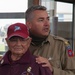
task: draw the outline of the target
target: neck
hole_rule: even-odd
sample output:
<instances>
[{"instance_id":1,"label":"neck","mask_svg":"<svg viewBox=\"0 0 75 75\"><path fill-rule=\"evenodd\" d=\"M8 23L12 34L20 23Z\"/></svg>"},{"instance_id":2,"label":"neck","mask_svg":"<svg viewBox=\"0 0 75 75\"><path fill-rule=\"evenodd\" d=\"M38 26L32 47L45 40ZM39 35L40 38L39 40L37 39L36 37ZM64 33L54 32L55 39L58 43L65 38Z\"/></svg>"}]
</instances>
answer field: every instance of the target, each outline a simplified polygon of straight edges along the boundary
<instances>
[{"instance_id":1,"label":"neck","mask_svg":"<svg viewBox=\"0 0 75 75\"><path fill-rule=\"evenodd\" d=\"M12 53L11 58L13 61L19 60L22 56L22 55L17 54L13 54Z\"/></svg>"},{"instance_id":2,"label":"neck","mask_svg":"<svg viewBox=\"0 0 75 75\"><path fill-rule=\"evenodd\" d=\"M36 45L40 45L47 37L42 38L34 35L31 33L30 34L31 39L32 37L32 42Z\"/></svg>"}]
</instances>

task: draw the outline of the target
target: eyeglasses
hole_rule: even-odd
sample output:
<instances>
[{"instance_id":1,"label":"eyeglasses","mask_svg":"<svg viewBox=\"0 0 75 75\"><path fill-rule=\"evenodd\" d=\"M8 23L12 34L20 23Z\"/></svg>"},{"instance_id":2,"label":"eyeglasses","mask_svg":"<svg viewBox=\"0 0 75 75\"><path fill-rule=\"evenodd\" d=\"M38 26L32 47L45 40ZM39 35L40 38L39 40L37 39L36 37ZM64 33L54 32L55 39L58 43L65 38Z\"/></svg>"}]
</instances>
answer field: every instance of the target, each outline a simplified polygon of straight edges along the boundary
<instances>
[{"instance_id":1,"label":"eyeglasses","mask_svg":"<svg viewBox=\"0 0 75 75\"><path fill-rule=\"evenodd\" d=\"M9 42L13 44L15 44L19 42L22 44L26 44L29 39L30 38L23 39L25 38L19 37L13 37L9 39Z\"/></svg>"}]
</instances>

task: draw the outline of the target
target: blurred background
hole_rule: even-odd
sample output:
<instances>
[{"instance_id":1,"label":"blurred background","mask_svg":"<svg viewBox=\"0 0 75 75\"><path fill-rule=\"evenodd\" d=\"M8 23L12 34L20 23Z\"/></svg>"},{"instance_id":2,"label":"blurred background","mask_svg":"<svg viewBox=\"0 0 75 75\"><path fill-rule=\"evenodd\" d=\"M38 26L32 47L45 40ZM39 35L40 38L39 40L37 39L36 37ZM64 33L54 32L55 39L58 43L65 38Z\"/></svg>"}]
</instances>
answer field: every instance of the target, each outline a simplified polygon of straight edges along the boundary
<instances>
[{"instance_id":1,"label":"blurred background","mask_svg":"<svg viewBox=\"0 0 75 75\"><path fill-rule=\"evenodd\" d=\"M62 1L58 0L0 0L0 56L3 56L4 54L8 49L7 45L5 40L6 36L7 29L9 25L14 23L16 22L20 22L25 23L25 17L24 19L25 12L27 8L33 5L42 5L47 7L47 11L50 17L50 25L51 33L55 35L60 36L69 40L71 44L71 46L74 52L75 50L75 1L73 0L60 0Z\"/></svg>"}]
</instances>

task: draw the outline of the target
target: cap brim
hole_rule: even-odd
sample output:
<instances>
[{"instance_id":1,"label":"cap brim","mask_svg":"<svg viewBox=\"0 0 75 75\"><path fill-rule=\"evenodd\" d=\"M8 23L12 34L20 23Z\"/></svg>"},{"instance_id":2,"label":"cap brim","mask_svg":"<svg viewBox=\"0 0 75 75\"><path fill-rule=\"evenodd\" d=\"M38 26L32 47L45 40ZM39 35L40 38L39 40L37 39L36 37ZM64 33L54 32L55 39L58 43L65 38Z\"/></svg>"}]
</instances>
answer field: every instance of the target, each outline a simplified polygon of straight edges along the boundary
<instances>
[{"instance_id":1,"label":"cap brim","mask_svg":"<svg viewBox=\"0 0 75 75\"><path fill-rule=\"evenodd\" d=\"M17 36L24 38L30 37L28 35L21 33L14 33L8 37L6 38L9 39L12 37Z\"/></svg>"}]
</instances>

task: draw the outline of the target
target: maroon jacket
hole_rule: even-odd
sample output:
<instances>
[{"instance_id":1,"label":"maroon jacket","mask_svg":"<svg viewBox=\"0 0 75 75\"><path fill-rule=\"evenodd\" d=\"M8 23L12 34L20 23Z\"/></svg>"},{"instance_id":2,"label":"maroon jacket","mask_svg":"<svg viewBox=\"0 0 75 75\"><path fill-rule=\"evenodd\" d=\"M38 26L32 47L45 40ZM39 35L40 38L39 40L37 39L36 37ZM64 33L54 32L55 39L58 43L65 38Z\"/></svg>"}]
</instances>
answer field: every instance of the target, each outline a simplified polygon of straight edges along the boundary
<instances>
[{"instance_id":1,"label":"maroon jacket","mask_svg":"<svg viewBox=\"0 0 75 75\"><path fill-rule=\"evenodd\" d=\"M14 62L12 62L10 56L10 52L8 51L3 58L0 63L0 75L27 75L26 73L30 73L28 75L52 75L50 70L48 69L50 68L44 68L40 65L36 63L35 58L35 56L34 56L28 51L23 55L21 59ZM26 70L30 67L31 67L31 71L29 72Z\"/></svg>"}]
</instances>

